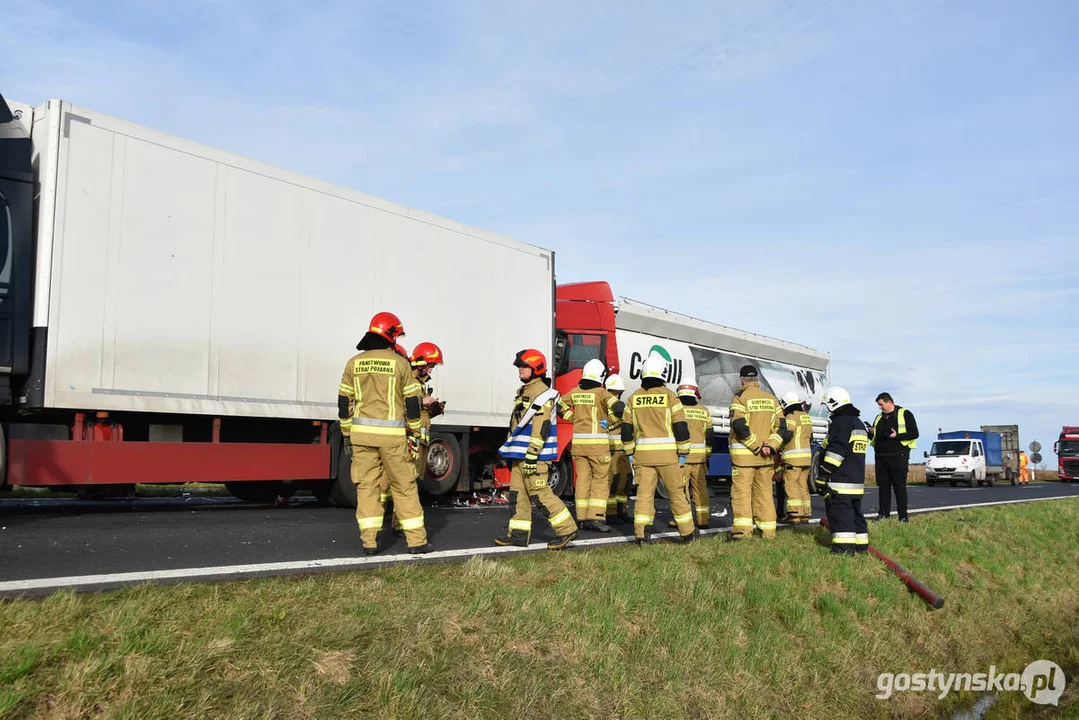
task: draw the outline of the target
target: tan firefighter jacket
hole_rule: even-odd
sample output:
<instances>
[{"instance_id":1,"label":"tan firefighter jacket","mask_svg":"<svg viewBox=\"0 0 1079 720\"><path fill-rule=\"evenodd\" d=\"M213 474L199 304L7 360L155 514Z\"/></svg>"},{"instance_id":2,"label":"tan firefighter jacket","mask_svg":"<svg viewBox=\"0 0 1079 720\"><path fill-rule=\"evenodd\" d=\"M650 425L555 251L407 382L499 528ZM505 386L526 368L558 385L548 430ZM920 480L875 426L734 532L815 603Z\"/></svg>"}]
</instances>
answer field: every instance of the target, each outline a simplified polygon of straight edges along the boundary
<instances>
[{"instance_id":1,"label":"tan firefighter jacket","mask_svg":"<svg viewBox=\"0 0 1079 720\"><path fill-rule=\"evenodd\" d=\"M812 452L811 445L813 429L811 416L800 409L784 416L786 428L792 435L791 439L782 446L782 459L784 463L796 467L810 467L812 460Z\"/></svg>"},{"instance_id":2,"label":"tan firefighter jacket","mask_svg":"<svg viewBox=\"0 0 1079 720\"><path fill-rule=\"evenodd\" d=\"M683 406L677 395L665 386L637 390L629 398L623 416L622 438L624 452L633 456L635 464L642 466L660 466L678 463L678 455L688 455L690 448L690 433L686 425Z\"/></svg>"},{"instance_id":3,"label":"tan firefighter jacket","mask_svg":"<svg viewBox=\"0 0 1079 720\"><path fill-rule=\"evenodd\" d=\"M759 381L749 382L735 394L730 405L731 432L729 441L731 462L734 466L751 467L772 466L775 458L761 455L760 451L765 444L775 451L782 445L782 439L778 432L781 413L779 402L774 395L760 388Z\"/></svg>"},{"instance_id":4,"label":"tan firefighter jacket","mask_svg":"<svg viewBox=\"0 0 1079 720\"><path fill-rule=\"evenodd\" d=\"M578 387L560 399L560 414L562 419L573 424L572 449L574 456L608 456L611 451L610 445L612 433L620 433L622 411L625 405L603 387L584 389Z\"/></svg>"},{"instance_id":5,"label":"tan firefighter jacket","mask_svg":"<svg viewBox=\"0 0 1079 720\"><path fill-rule=\"evenodd\" d=\"M683 410L690 434L690 450L686 462L690 464L704 464L708 462L712 451L710 440L714 435L712 414L704 405L697 405L684 405Z\"/></svg>"},{"instance_id":6,"label":"tan firefighter jacket","mask_svg":"<svg viewBox=\"0 0 1079 720\"><path fill-rule=\"evenodd\" d=\"M350 436L353 445L376 447L390 446L405 440L407 429L419 434L421 427L419 403L423 389L414 376L409 362L391 349L363 351L346 362L338 395L349 399L353 417L341 420L342 434Z\"/></svg>"}]
</instances>

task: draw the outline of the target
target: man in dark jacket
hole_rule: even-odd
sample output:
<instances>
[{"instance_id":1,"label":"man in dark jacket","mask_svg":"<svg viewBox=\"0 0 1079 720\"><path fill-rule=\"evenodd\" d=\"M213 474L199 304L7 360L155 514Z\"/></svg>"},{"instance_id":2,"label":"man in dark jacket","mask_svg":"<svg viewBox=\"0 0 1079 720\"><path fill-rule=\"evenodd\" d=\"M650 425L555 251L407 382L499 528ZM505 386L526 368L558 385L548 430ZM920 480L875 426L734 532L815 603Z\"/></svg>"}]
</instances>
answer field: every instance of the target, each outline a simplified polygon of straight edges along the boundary
<instances>
[{"instance_id":1,"label":"man in dark jacket","mask_svg":"<svg viewBox=\"0 0 1079 720\"><path fill-rule=\"evenodd\" d=\"M908 522L907 480L910 451L915 448L919 434L914 415L907 409L896 405L891 395L885 391L877 396L876 400L881 412L876 417L872 426L866 426L875 451L876 477L878 488L878 521L890 516L892 493L894 489L899 522Z\"/></svg>"}]
</instances>

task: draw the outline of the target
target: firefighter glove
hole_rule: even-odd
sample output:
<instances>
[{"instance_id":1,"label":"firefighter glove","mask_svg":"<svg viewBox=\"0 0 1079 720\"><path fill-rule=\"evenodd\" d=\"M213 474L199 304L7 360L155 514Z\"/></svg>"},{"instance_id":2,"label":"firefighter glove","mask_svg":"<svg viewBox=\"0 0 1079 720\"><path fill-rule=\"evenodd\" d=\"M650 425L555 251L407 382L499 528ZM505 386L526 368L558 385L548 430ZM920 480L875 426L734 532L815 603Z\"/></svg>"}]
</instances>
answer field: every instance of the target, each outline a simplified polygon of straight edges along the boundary
<instances>
[{"instance_id":1,"label":"firefighter glove","mask_svg":"<svg viewBox=\"0 0 1079 720\"><path fill-rule=\"evenodd\" d=\"M412 460L416 460L419 456L420 452L420 436L413 434L409 434L407 439L409 456L410 456Z\"/></svg>"},{"instance_id":2,"label":"firefighter glove","mask_svg":"<svg viewBox=\"0 0 1079 720\"><path fill-rule=\"evenodd\" d=\"M522 469L524 474L529 475L533 475L538 473L537 456L529 454L527 454L522 463Z\"/></svg>"}]
</instances>

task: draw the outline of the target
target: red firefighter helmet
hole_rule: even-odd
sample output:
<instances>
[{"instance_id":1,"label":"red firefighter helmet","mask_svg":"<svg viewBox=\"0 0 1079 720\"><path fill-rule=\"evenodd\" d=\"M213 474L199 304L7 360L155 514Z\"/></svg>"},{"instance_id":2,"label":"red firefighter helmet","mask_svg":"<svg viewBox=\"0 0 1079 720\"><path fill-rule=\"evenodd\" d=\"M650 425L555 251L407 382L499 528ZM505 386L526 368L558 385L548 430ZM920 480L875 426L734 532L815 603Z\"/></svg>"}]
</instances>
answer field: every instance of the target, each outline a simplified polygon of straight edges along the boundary
<instances>
[{"instance_id":1,"label":"red firefighter helmet","mask_svg":"<svg viewBox=\"0 0 1079 720\"><path fill-rule=\"evenodd\" d=\"M413 367L423 366L427 364L434 365L439 365L444 363L443 355L440 349L436 344L429 342L421 342L415 348L410 359Z\"/></svg>"},{"instance_id":2,"label":"red firefighter helmet","mask_svg":"<svg viewBox=\"0 0 1079 720\"><path fill-rule=\"evenodd\" d=\"M369 332L377 334L392 343L396 343L397 339L405 335L403 325L398 317L394 314L390 312L380 312L373 316L370 323Z\"/></svg>"},{"instance_id":3,"label":"red firefighter helmet","mask_svg":"<svg viewBox=\"0 0 1079 720\"><path fill-rule=\"evenodd\" d=\"M528 367L532 369L535 375L540 376L546 374L547 367L545 357L541 351L532 348L522 350L517 353L513 364L518 367Z\"/></svg>"}]
</instances>

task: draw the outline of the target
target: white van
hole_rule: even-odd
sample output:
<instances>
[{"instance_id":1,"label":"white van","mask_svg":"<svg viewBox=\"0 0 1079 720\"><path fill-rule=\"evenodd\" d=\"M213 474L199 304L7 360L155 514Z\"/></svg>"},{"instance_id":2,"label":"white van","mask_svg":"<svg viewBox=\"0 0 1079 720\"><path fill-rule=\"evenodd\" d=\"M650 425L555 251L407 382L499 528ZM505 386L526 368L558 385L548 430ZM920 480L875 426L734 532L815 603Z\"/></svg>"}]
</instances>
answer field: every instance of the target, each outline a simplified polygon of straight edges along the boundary
<instances>
[{"instance_id":1,"label":"white van","mask_svg":"<svg viewBox=\"0 0 1079 720\"><path fill-rule=\"evenodd\" d=\"M926 468L926 482L928 486L933 486L940 482L948 481L953 488L962 481L970 487L987 479L987 471L985 449L981 439L943 439L934 441L929 452L924 454L927 459ZM990 485L993 478L989 478Z\"/></svg>"}]
</instances>

